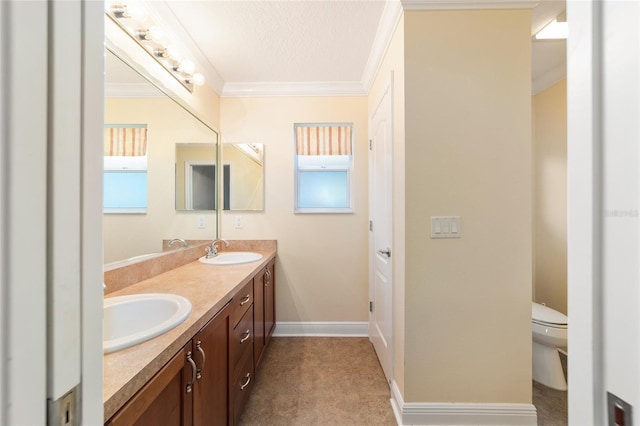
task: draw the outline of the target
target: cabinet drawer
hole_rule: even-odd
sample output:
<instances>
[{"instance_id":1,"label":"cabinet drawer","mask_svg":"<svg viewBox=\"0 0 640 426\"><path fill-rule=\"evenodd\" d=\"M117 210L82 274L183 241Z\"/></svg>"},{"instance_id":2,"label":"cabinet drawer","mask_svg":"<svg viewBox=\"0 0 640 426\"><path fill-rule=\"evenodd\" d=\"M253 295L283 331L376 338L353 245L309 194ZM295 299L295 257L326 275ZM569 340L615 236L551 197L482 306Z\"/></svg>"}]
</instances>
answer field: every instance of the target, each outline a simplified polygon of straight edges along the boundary
<instances>
[{"instance_id":1,"label":"cabinet drawer","mask_svg":"<svg viewBox=\"0 0 640 426\"><path fill-rule=\"evenodd\" d=\"M231 314L231 321L232 327L236 327L238 323L251 306L253 303L254 296L253 293L253 281L249 281L242 289L238 291L231 302L233 306Z\"/></svg>"},{"instance_id":2,"label":"cabinet drawer","mask_svg":"<svg viewBox=\"0 0 640 426\"><path fill-rule=\"evenodd\" d=\"M230 388L230 393L232 400L232 409L234 421L234 424L237 424L247 399L250 394L255 382L254 374L253 351L247 351L244 357L241 361L241 368L235 378Z\"/></svg>"},{"instance_id":3,"label":"cabinet drawer","mask_svg":"<svg viewBox=\"0 0 640 426\"><path fill-rule=\"evenodd\" d=\"M232 366L236 367L232 370L234 375L238 373L238 369L242 367L241 363L247 351L253 352L254 336L253 309L249 309L242 318L232 333L231 350L231 354Z\"/></svg>"}]
</instances>

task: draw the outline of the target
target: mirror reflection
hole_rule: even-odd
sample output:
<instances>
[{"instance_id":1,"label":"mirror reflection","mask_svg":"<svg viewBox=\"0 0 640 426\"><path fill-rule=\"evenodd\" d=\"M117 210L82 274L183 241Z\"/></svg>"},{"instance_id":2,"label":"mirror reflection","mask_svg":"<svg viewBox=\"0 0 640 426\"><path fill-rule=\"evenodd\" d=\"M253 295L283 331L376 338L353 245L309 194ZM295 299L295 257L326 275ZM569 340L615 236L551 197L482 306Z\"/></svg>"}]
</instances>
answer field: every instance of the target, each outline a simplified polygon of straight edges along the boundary
<instances>
[{"instance_id":1,"label":"mirror reflection","mask_svg":"<svg viewBox=\"0 0 640 426\"><path fill-rule=\"evenodd\" d=\"M218 134L147 80L143 74L136 71L112 52L107 50L106 61L105 127L113 130L142 128L146 129L146 146L144 152L146 175L146 207L136 211L106 210L103 219L104 262L109 263L161 252L166 248L166 241L176 238L188 240L215 240L217 219L214 210L196 211L199 205L195 204L193 214L176 211L175 179L176 145L183 143L207 146L214 154L208 158L207 163L217 164L216 149ZM105 178L105 194L123 195L132 187L126 184L114 189L110 186L114 180L118 180L122 176ZM128 164L118 166L122 171L133 171ZM112 162L112 158L107 160L105 144L105 163ZM212 191L215 200L215 182Z\"/></svg>"},{"instance_id":2,"label":"mirror reflection","mask_svg":"<svg viewBox=\"0 0 640 426\"><path fill-rule=\"evenodd\" d=\"M222 147L223 187L223 210L264 210L264 144L233 144L223 143Z\"/></svg>"},{"instance_id":3,"label":"mirror reflection","mask_svg":"<svg viewBox=\"0 0 640 426\"><path fill-rule=\"evenodd\" d=\"M176 148L176 210L216 210L216 145L204 143L177 143Z\"/></svg>"}]
</instances>

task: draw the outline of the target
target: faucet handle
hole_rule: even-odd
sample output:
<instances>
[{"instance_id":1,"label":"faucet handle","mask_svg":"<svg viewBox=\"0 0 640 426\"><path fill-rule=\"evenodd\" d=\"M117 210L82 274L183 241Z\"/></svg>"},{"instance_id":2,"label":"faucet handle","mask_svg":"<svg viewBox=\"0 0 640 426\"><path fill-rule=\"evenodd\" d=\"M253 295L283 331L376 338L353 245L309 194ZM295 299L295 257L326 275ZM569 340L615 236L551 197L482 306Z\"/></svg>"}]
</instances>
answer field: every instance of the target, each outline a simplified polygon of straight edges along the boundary
<instances>
[{"instance_id":1,"label":"faucet handle","mask_svg":"<svg viewBox=\"0 0 640 426\"><path fill-rule=\"evenodd\" d=\"M216 246L212 244L213 245L210 245L205 248L206 254L206 258L211 258L217 255L217 250Z\"/></svg>"}]
</instances>

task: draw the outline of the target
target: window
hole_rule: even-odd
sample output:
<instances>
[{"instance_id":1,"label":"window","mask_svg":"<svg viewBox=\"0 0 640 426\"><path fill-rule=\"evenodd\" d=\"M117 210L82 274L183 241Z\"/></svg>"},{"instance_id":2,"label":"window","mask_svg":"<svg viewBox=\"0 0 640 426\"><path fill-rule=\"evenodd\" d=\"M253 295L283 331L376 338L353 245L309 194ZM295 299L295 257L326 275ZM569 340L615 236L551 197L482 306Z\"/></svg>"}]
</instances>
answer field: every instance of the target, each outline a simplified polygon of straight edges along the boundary
<instances>
[{"instance_id":1,"label":"window","mask_svg":"<svg viewBox=\"0 0 640 426\"><path fill-rule=\"evenodd\" d=\"M146 213L147 209L147 125L128 124L124 125L105 124L104 175L103 208L104 213Z\"/></svg>"},{"instance_id":2,"label":"window","mask_svg":"<svg viewBox=\"0 0 640 426\"><path fill-rule=\"evenodd\" d=\"M353 167L352 140L352 123L332 123L330 124L295 124L295 201L294 212L299 213L353 213L351 176Z\"/></svg>"}]
</instances>

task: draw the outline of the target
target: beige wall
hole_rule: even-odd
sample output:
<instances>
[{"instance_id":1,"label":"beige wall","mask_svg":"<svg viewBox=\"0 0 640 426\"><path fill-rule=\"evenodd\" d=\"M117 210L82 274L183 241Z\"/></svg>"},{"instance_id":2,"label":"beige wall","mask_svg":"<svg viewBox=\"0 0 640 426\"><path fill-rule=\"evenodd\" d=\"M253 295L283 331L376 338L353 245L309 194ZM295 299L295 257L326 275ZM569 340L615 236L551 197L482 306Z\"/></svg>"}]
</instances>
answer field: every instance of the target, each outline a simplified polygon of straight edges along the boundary
<instances>
[{"instance_id":1,"label":"beige wall","mask_svg":"<svg viewBox=\"0 0 640 426\"><path fill-rule=\"evenodd\" d=\"M405 151L405 239L405 376L404 397L406 402L531 402L531 327L530 318L532 254L531 157L531 51L529 10L488 11L414 11L405 13L405 112L406 116ZM440 215L461 215L461 239L430 240L429 217Z\"/></svg>"},{"instance_id":2,"label":"beige wall","mask_svg":"<svg viewBox=\"0 0 640 426\"><path fill-rule=\"evenodd\" d=\"M223 142L244 143L263 143L265 147L265 210L261 212L223 212L221 218L221 237L229 239L278 239L278 259L276 264L278 321L368 321L368 202L367 97L361 97L293 97L289 98L221 98L221 125ZM355 214L293 214L294 168L293 124L299 122L354 122L354 190ZM234 217L238 214L243 215L244 229L234 229Z\"/></svg>"},{"instance_id":3,"label":"beige wall","mask_svg":"<svg viewBox=\"0 0 640 426\"><path fill-rule=\"evenodd\" d=\"M405 372L404 360L405 354L405 299L404 295L405 237L405 175L404 171L405 153L405 98L404 55L404 18L401 17L381 65L369 95L369 116L373 112L389 80L391 72L393 72L393 160L393 245L392 249L393 257L393 337L394 341L393 376L399 389L403 394L405 380L404 376Z\"/></svg>"},{"instance_id":4,"label":"beige wall","mask_svg":"<svg viewBox=\"0 0 640 426\"><path fill-rule=\"evenodd\" d=\"M185 107L189 109L194 113L203 121L218 132L220 128L220 97L216 91L208 85L196 86L193 93L184 104Z\"/></svg>"},{"instance_id":5,"label":"beige wall","mask_svg":"<svg viewBox=\"0 0 640 426\"><path fill-rule=\"evenodd\" d=\"M188 239L215 239L216 222L214 213L187 212L175 212L175 144L180 142L185 143L215 143L215 134L205 126L171 100L164 98L137 99L133 98L108 98L105 105L105 123L127 123L148 124L148 213L141 215L132 215L110 214L104 215L103 228L104 250L105 263L123 259L142 254L161 251L163 239L179 238ZM197 218L200 214L205 216L206 225L204 229L197 229Z\"/></svg>"},{"instance_id":6,"label":"beige wall","mask_svg":"<svg viewBox=\"0 0 640 426\"><path fill-rule=\"evenodd\" d=\"M545 304L561 312L567 314L567 189L567 112L566 79L533 96L534 150L534 300Z\"/></svg>"}]
</instances>

